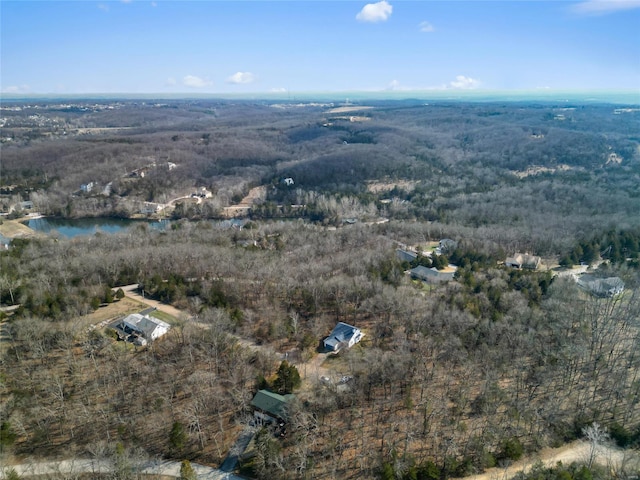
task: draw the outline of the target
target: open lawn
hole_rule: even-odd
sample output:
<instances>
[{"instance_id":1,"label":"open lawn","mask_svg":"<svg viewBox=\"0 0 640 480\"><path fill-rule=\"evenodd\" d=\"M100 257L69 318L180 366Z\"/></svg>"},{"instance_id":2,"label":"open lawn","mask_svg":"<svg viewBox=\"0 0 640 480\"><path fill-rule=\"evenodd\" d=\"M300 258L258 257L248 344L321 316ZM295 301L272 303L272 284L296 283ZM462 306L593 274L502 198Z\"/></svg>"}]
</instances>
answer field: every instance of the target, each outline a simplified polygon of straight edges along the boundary
<instances>
[{"instance_id":1,"label":"open lawn","mask_svg":"<svg viewBox=\"0 0 640 480\"><path fill-rule=\"evenodd\" d=\"M29 237L36 236L38 232L36 232L25 225L19 220L15 219L15 220L2 219L0 225L0 234L8 238Z\"/></svg>"},{"instance_id":2,"label":"open lawn","mask_svg":"<svg viewBox=\"0 0 640 480\"><path fill-rule=\"evenodd\" d=\"M154 310L150 315L150 316L171 324L175 323L176 319L175 317L165 312L163 312L159 310Z\"/></svg>"},{"instance_id":3,"label":"open lawn","mask_svg":"<svg viewBox=\"0 0 640 480\"><path fill-rule=\"evenodd\" d=\"M127 297L125 297L120 300L110 304L106 304L89 314L81 317L82 322L88 326L93 325L97 325L131 313L136 313L148 307L147 305L134 299Z\"/></svg>"}]
</instances>

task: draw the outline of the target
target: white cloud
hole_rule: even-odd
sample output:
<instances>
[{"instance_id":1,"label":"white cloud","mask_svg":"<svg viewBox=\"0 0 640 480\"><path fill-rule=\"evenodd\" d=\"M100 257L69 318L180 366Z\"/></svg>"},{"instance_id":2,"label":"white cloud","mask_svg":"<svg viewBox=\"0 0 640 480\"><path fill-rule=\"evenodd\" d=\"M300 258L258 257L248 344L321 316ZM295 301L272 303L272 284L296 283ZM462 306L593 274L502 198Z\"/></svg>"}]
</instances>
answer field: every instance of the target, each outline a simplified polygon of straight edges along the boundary
<instances>
[{"instance_id":1,"label":"white cloud","mask_svg":"<svg viewBox=\"0 0 640 480\"><path fill-rule=\"evenodd\" d=\"M366 4L356 16L356 20L363 22L378 23L376 22L386 21L391 15L393 8L386 0L382 0L381 2Z\"/></svg>"},{"instance_id":2,"label":"white cloud","mask_svg":"<svg viewBox=\"0 0 640 480\"><path fill-rule=\"evenodd\" d=\"M394 79L387 85L386 90L393 91L407 91L411 90L411 88L406 86L403 86L398 80Z\"/></svg>"},{"instance_id":3,"label":"white cloud","mask_svg":"<svg viewBox=\"0 0 640 480\"><path fill-rule=\"evenodd\" d=\"M151 3L152 8L153 7L157 7L157 2L153 1Z\"/></svg>"},{"instance_id":4,"label":"white cloud","mask_svg":"<svg viewBox=\"0 0 640 480\"><path fill-rule=\"evenodd\" d=\"M640 8L640 0L586 0L572 5L571 8L575 13L587 15L599 15Z\"/></svg>"},{"instance_id":5,"label":"white cloud","mask_svg":"<svg viewBox=\"0 0 640 480\"><path fill-rule=\"evenodd\" d=\"M286 93L287 91L287 89L283 87L279 87L281 88L272 88L271 91L273 93Z\"/></svg>"},{"instance_id":6,"label":"white cloud","mask_svg":"<svg viewBox=\"0 0 640 480\"><path fill-rule=\"evenodd\" d=\"M246 84L253 83L256 79L255 75L250 72L238 72L227 78L227 83L238 84Z\"/></svg>"},{"instance_id":7,"label":"white cloud","mask_svg":"<svg viewBox=\"0 0 640 480\"><path fill-rule=\"evenodd\" d=\"M463 75L458 75L454 81L450 82L449 87L456 89L472 89L476 88L480 85L480 81Z\"/></svg>"},{"instance_id":8,"label":"white cloud","mask_svg":"<svg viewBox=\"0 0 640 480\"><path fill-rule=\"evenodd\" d=\"M9 86L3 89L2 90L3 93L26 93L30 91L30 87L27 85L20 85L18 86Z\"/></svg>"},{"instance_id":9,"label":"white cloud","mask_svg":"<svg viewBox=\"0 0 640 480\"><path fill-rule=\"evenodd\" d=\"M101 10L105 12L109 12L109 6L104 4L98 4L97 7Z\"/></svg>"},{"instance_id":10,"label":"white cloud","mask_svg":"<svg viewBox=\"0 0 640 480\"><path fill-rule=\"evenodd\" d=\"M207 79L199 78L201 77L190 75L186 75L188 76L183 77L183 85L192 88L201 88L211 86L212 82Z\"/></svg>"},{"instance_id":11,"label":"white cloud","mask_svg":"<svg viewBox=\"0 0 640 480\"><path fill-rule=\"evenodd\" d=\"M177 83L176 79L172 77L168 77L166 81L166 85L171 86L176 85Z\"/></svg>"},{"instance_id":12,"label":"white cloud","mask_svg":"<svg viewBox=\"0 0 640 480\"><path fill-rule=\"evenodd\" d=\"M436 31L432 24L426 21L424 21L419 24L420 31L423 32L428 33Z\"/></svg>"}]
</instances>

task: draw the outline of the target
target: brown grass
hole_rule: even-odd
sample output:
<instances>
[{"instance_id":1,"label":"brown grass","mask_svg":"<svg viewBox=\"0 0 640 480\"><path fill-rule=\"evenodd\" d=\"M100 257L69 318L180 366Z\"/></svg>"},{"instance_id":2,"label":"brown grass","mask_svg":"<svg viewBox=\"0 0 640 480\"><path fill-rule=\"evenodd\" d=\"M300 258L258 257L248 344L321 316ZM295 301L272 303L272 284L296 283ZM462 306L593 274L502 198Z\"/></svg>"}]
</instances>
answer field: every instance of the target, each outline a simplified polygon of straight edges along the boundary
<instances>
[{"instance_id":1,"label":"brown grass","mask_svg":"<svg viewBox=\"0 0 640 480\"><path fill-rule=\"evenodd\" d=\"M143 303L128 297L125 297L120 300L113 303L102 306L95 311L87 315L80 317L80 321L88 325L96 325L131 313L135 313L148 307Z\"/></svg>"},{"instance_id":2,"label":"brown grass","mask_svg":"<svg viewBox=\"0 0 640 480\"><path fill-rule=\"evenodd\" d=\"M372 109L375 107L369 106L344 106L342 107L333 108L327 112L331 114L353 112Z\"/></svg>"},{"instance_id":3,"label":"brown grass","mask_svg":"<svg viewBox=\"0 0 640 480\"><path fill-rule=\"evenodd\" d=\"M21 220L11 220L3 219L0 224L0 234L8 238L31 237L38 236L37 232L31 229L22 223L21 224Z\"/></svg>"}]
</instances>

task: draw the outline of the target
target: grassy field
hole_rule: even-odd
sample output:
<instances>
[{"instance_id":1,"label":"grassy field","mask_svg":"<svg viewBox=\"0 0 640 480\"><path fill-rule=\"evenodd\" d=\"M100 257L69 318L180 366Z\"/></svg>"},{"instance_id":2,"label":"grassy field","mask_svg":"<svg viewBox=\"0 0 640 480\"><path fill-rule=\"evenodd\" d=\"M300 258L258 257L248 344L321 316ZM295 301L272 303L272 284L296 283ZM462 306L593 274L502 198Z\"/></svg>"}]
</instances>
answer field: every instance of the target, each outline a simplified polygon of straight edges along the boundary
<instances>
[{"instance_id":1,"label":"grassy field","mask_svg":"<svg viewBox=\"0 0 640 480\"><path fill-rule=\"evenodd\" d=\"M39 234L25 225L19 220L10 220L4 219L0 221L0 234L8 238L25 237L31 237Z\"/></svg>"},{"instance_id":2,"label":"grassy field","mask_svg":"<svg viewBox=\"0 0 640 480\"><path fill-rule=\"evenodd\" d=\"M136 313L148 307L147 305L134 299L126 297L113 303L104 305L99 308L90 314L81 317L83 322L88 326L91 325L95 325L129 314Z\"/></svg>"},{"instance_id":3,"label":"grassy field","mask_svg":"<svg viewBox=\"0 0 640 480\"><path fill-rule=\"evenodd\" d=\"M175 317L167 313L163 312L159 310L155 310L149 315L152 317L156 318L165 322L171 324L175 323L176 321Z\"/></svg>"}]
</instances>

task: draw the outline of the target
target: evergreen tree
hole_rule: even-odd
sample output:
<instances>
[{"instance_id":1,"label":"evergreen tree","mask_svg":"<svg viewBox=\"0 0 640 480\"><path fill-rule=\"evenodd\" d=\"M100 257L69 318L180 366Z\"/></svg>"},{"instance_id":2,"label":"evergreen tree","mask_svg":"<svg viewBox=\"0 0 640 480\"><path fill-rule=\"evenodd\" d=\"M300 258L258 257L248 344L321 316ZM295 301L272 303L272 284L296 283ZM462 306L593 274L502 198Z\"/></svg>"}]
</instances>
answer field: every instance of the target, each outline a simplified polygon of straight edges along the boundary
<instances>
[{"instance_id":1,"label":"evergreen tree","mask_svg":"<svg viewBox=\"0 0 640 480\"><path fill-rule=\"evenodd\" d=\"M186 459L181 462L180 473L180 480L197 480L197 475L190 462Z\"/></svg>"},{"instance_id":2,"label":"evergreen tree","mask_svg":"<svg viewBox=\"0 0 640 480\"><path fill-rule=\"evenodd\" d=\"M301 381L299 373L296 367L285 360L280 365L277 372L277 377L272 385L278 394L287 394L292 393L293 390L301 385Z\"/></svg>"}]
</instances>

